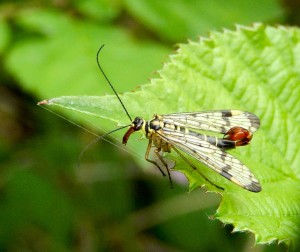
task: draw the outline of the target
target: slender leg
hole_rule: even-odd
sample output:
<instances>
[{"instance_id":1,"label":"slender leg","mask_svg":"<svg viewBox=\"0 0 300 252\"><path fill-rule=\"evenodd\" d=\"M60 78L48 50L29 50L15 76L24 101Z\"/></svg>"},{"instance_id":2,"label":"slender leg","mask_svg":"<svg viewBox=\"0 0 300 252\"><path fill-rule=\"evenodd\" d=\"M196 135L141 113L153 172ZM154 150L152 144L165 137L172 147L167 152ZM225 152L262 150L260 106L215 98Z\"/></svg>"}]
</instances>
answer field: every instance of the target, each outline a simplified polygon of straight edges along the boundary
<instances>
[{"instance_id":1,"label":"slender leg","mask_svg":"<svg viewBox=\"0 0 300 252\"><path fill-rule=\"evenodd\" d=\"M154 161L149 159L149 155L152 145L152 140L150 137L147 149L145 155L145 159L149 162L155 165L156 165L163 175L164 177L165 175L165 174L157 163L157 162ZM162 149L158 148L154 150L155 153L166 168L168 175L171 188L173 188L173 185L171 177L167 163L165 162L163 158L159 153L161 150Z\"/></svg>"},{"instance_id":2,"label":"slender leg","mask_svg":"<svg viewBox=\"0 0 300 252\"><path fill-rule=\"evenodd\" d=\"M164 160L162 156L159 154L160 150L158 149L157 149L154 151L158 157L164 165L166 168L168 175L171 188L173 188L173 185L169 169L167 164Z\"/></svg>"},{"instance_id":3,"label":"slender leg","mask_svg":"<svg viewBox=\"0 0 300 252\"><path fill-rule=\"evenodd\" d=\"M165 174L159 166L155 161L151 160L147 157L149 157L149 155L152 145L152 140L150 137L147 149L145 155L145 159L149 162L157 166L160 171L161 172L164 177L165 175Z\"/></svg>"},{"instance_id":4,"label":"slender leg","mask_svg":"<svg viewBox=\"0 0 300 252\"><path fill-rule=\"evenodd\" d=\"M217 185L212 182L202 173L185 157L178 149L173 146L172 147L179 155L182 159L186 162L195 170L208 182L212 185L219 189L223 190L225 189Z\"/></svg>"}]
</instances>

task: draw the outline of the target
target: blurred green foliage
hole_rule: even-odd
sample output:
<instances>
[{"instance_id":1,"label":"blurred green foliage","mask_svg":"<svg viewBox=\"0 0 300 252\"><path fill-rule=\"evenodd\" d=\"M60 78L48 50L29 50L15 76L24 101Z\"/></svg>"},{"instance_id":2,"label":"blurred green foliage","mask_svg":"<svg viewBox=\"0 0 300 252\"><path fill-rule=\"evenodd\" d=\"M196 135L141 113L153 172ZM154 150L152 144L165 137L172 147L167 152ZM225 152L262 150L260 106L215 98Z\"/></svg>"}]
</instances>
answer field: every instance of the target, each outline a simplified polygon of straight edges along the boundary
<instances>
[{"instance_id":1,"label":"blurred green foliage","mask_svg":"<svg viewBox=\"0 0 300 252\"><path fill-rule=\"evenodd\" d=\"M209 220L207 216L213 214L220 199L216 196L205 194L200 190L186 195L186 183L181 176L174 174L173 179L178 182L173 190L169 189L168 180L163 177L151 166L143 172L140 165L147 166L142 157L139 164L134 162L131 156L112 145L102 141L91 147L82 160L80 166L76 167L78 155L82 149L92 138L90 134L36 106L36 102L42 99L64 95L98 95L111 92L101 77L96 65L95 56L100 45L107 45L101 56L102 65L119 92L129 91L146 82L161 66L173 49L173 44L205 35L212 29L231 28L234 23L249 24L259 21L277 23L295 19L286 16L283 10L291 5L288 0L283 7L276 1L209 1L161 1L101 0L81 1L2 1L0 5L0 120L0 173L1 190L0 197L0 251L142 251L146 250L161 251L240 251L252 248L254 238L244 234L231 234L232 226L222 227L221 223ZM65 111L57 112L93 131L99 130L102 121L93 122L89 119L71 115ZM272 245L258 248L267 251L284 250L283 246Z\"/></svg>"}]
</instances>

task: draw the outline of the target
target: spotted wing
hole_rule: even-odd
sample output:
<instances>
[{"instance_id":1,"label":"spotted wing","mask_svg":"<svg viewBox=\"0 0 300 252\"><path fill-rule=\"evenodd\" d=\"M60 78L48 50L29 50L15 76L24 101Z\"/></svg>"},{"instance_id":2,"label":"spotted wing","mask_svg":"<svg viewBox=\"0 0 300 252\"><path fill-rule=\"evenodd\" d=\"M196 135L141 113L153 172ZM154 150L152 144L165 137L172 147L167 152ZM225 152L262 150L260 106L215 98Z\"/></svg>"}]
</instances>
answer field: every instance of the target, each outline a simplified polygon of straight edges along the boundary
<instances>
[{"instance_id":1,"label":"spotted wing","mask_svg":"<svg viewBox=\"0 0 300 252\"><path fill-rule=\"evenodd\" d=\"M233 127L239 126L244 128L252 132L256 131L259 128L260 124L259 118L255 115L249 112L237 110L221 110L217 111L195 112L179 113L163 115L163 121L167 123L175 124L179 126L201 130L210 131L225 134Z\"/></svg>"},{"instance_id":2,"label":"spotted wing","mask_svg":"<svg viewBox=\"0 0 300 252\"><path fill-rule=\"evenodd\" d=\"M250 191L257 192L261 191L261 185L255 177L247 167L240 161L234 157L223 150L205 141L200 139L195 136L189 135L179 131L163 130L162 133L156 132L162 139L201 162L221 175L241 187L246 189Z\"/></svg>"}]
</instances>

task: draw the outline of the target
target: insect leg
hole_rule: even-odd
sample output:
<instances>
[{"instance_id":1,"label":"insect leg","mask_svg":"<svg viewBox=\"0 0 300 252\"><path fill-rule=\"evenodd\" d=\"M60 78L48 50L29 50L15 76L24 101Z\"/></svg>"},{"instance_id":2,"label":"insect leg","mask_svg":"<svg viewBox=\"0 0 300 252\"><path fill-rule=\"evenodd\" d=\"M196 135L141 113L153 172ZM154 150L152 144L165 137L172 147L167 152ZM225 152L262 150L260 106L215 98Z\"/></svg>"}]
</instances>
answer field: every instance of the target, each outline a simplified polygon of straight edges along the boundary
<instances>
[{"instance_id":1,"label":"insect leg","mask_svg":"<svg viewBox=\"0 0 300 252\"><path fill-rule=\"evenodd\" d=\"M172 145L172 148L178 153L181 158L195 170L208 182L212 185L221 190L223 190L225 189L215 184L211 181L202 173L196 168L196 166L191 163L179 150Z\"/></svg>"},{"instance_id":2,"label":"insect leg","mask_svg":"<svg viewBox=\"0 0 300 252\"><path fill-rule=\"evenodd\" d=\"M147 157L149 157L149 155L152 145L152 140L150 137L148 145L145 155L146 162L147 161L157 166L160 171L161 172L164 177L165 175L165 174L159 166L155 161L151 160Z\"/></svg>"},{"instance_id":3,"label":"insect leg","mask_svg":"<svg viewBox=\"0 0 300 252\"><path fill-rule=\"evenodd\" d=\"M163 164L165 165L168 175L171 188L173 188L173 185L169 169L167 164L164 160L162 156L161 156L159 152L161 151L158 149L157 149L154 151L155 153Z\"/></svg>"},{"instance_id":4,"label":"insect leg","mask_svg":"<svg viewBox=\"0 0 300 252\"><path fill-rule=\"evenodd\" d=\"M155 165L156 165L163 175L164 177L165 175L165 174L157 163L157 162L154 161L149 159L149 155L152 145L152 140L150 137L147 149L145 155L145 159L149 162ZM166 168L168 175L170 183L171 188L173 188L173 185L171 177L167 163L164 161L163 157L159 154L160 150L159 148L158 148L154 150L155 153Z\"/></svg>"}]
</instances>

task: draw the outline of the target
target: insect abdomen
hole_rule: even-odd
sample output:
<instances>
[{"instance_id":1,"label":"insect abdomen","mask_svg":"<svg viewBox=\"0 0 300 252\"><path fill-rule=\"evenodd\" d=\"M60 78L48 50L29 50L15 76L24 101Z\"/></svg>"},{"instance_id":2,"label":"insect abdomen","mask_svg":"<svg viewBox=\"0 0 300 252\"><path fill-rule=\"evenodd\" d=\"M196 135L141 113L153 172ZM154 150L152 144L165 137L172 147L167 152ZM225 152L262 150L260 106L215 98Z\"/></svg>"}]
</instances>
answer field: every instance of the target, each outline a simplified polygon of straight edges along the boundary
<instances>
[{"instance_id":1,"label":"insect abdomen","mask_svg":"<svg viewBox=\"0 0 300 252\"><path fill-rule=\"evenodd\" d=\"M175 136L176 134L176 132L180 131L186 135L186 137L191 136L195 137L199 139L207 142L222 149L226 150L236 148L236 144L235 141L228 140L226 139L218 138L214 136L211 136L192 131L187 128L173 124L165 123L163 129L165 131L170 132L171 135L173 131Z\"/></svg>"},{"instance_id":2,"label":"insect abdomen","mask_svg":"<svg viewBox=\"0 0 300 252\"><path fill-rule=\"evenodd\" d=\"M236 145L234 141L227 140L215 137L216 136L210 136L203 134L198 133L193 131L189 131L189 135L195 136L200 139L210 143L211 144L218 147L222 149L232 149L236 147Z\"/></svg>"}]
</instances>

